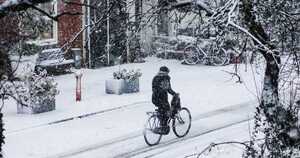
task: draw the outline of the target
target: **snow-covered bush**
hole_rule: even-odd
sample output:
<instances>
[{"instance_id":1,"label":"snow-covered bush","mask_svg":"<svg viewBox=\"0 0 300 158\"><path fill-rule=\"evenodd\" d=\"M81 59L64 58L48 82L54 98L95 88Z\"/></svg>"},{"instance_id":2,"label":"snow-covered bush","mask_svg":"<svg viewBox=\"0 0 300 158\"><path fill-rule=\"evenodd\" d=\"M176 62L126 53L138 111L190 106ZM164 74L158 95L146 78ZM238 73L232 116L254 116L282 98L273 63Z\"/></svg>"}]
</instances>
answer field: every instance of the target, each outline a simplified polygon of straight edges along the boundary
<instances>
[{"instance_id":1,"label":"snow-covered bush","mask_svg":"<svg viewBox=\"0 0 300 158\"><path fill-rule=\"evenodd\" d=\"M22 77L22 81L17 83L15 87L16 94L19 95L14 98L18 98L18 113L38 113L50 111L55 109L55 97L59 92L57 88L57 84L52 77L48 76L46 71L45 70L37 73L33 71L26 72Z\"/></svg>"},{"instance_id":2,"label":"snow-covered bush","mask_svg":"<svg viewBox=\"0 0 300 158\"><path fill-rule=\"evenodd\" d=\"M37 104L41 102L41 100L48 99L52 100L53 99L55 98L55 95L57 95L59 91L57 89L57 84L52 77L48 76L47 77L47 73L45 70L38 73L31 71L24 75L25 83L24 81L25 87L26 89L27 87L27 95L30 99L32 103L37 103Z\"/></svg>"},{"instance_id":3,"label":"snow-covered bush","mask_svg":"<svg viewBox=\"0 0 300 158\"><path fill-rule=\"evenodd\" d=\"M123 79L128 81L132 81L139 78L142 74L140 71L140 69L135 70L131 69L133 70L122 69L122 70L117 71L113 73L113 78L116 79Z\"/></svg>"},{"instance_id":4,"label":"snow-covered bush","mask_svg":"<svg viewBox=\"0 0 300 158\"><path fill-rule=\"evenodd\" d=\"M5 76L3 76L0 82L1 87L0 90L1 99L8 99L10 97L14 98L18 103L25 105L25 104L29 98L27 95L22 95L25 94L26 94L26 89L23 82L13 82L9 81L7 77Z\"/></svg>"},{"instance_id":5,"label":"snow-covered bush","mask_svg":"<svg viewBox=\"0 0 300 158\"><path fill-rule=\"evenodd\" d=\"M46 71L42 71L36 74L33 70L28 71L24 70L24 74L19 80L13 81L9 81L7 77L3 76L0 81L0 99L6 99L11 97L17 101L18 113L37 113L49 111L55 109L55 97L59 92L57 88L57 84L52 77L48 76Z\"/></svg>"}]
</instances>

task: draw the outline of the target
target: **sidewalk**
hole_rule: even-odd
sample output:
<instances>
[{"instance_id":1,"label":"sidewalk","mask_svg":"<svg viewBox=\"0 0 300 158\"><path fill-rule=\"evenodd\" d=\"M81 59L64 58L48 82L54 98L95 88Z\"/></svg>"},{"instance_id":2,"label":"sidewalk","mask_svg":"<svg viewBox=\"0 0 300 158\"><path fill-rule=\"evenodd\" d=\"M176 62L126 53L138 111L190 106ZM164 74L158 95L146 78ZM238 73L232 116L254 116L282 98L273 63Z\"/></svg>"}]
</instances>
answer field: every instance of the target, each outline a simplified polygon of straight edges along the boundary
<instances>
[{"instance_id":1,"label":"sidewalk","mask_svg":"<svg viewBox=\"0 0 300 158\"><path fill-rule=\"evenodd\" d=\"M165 65L170 68L170 72L172 87L175 91L180 93L183 106L187 106L190 110L199 113L203 113L223 108L229 105L235 105L244 102L255 100L255 97L250 95L249 90L254 92L254 85L250 85L252 77L250 72L242 73L242 78L248 89L245 88L245 85L236 83L232 80L230 75L223 71L232 71L233 66L218 67L199 65L190 66L188 65L181 65L179 60L164 60L153 58L148 58L146 63L125 64L125 65L102 68L93 70L89 69L83 69L82 96L82 101L78 102L75 101L75 79L74 74L69 74L55 77L57 82L60 93L56 98L56 110L45 113L33 115L24 115L16 114L16 105L14 101L7 101L3 110L6 133L12 133L49 124L51 124L66 120L70 120L86 116L131 106L136 106L141 103L151 103L151 82L153 77L157 72L160 66ZM131 94L113 95L109 94L105 94L105 80L112 78L112 72L119 70L119 68L136 69L140 69L143 74L140 80L140 92Z\"/></svg>"}]
</instances>

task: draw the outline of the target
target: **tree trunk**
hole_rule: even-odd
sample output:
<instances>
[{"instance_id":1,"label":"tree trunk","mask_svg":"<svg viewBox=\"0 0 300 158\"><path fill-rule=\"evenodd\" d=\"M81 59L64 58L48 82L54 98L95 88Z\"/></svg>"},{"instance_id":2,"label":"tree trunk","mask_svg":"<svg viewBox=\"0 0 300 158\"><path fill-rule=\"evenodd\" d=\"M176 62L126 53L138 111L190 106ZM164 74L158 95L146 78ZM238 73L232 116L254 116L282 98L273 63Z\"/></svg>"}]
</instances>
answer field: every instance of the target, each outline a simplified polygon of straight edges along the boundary
<instances>
[{"instance_id":1,"label":"tree trunk","mask_svg":"<svg viewBox=\"0 0 300 158\"><path fill-rule=\"evenodd\" d=\"M2 152L2 146L4 143L4 133L3 135L4 130L3 126L4 126L3 121L2 117L3 119L3 115L0 111L0 158L4 157L3 156L2 154L3 150Z\"/></svg>"},{"instance_id":2,"label":"tree trunk","mask_svg":"<svg viewBox=\"0 0 300 158\"><path fill-rule=\"evenodd\" d=\"M12 79L13 77L12 71L11 62L9 58L9 55L2 50L0 48L0 77L3 77L4 75L8 77L8 79Z\"/></svg>"},{"instance_id":3,"label":"tree trunk","mask_svg":"<svg viewBox=\"0 0 300 158\"><path fill-rule=\"evenodd\" d=\"M242 11L244 15L244 21L249 29L249 32L265 46L261 46L261 45L255 41L254 42L260 49L260 53L263 55L266 62L265 75L264 77L263 88L261 96L261 101L257 109L255 117L255 126L254 130L253 141L255 141L259 127L263 128L263 132L265 136L265 140L264 145L268 146L267 157L286 157L281 144L285 144L285 140L279 137L281 130L287 129L288 127L286 122L286 118L282 119L286 113L282 113L282 108L279 103L279 91L278 86L280 58L279 53L275 48L277 48L271 44L270 39L262 25L256 18L254 10L253 1L249 0L242 0ZM264 154L265 149L260 149L260 152L257 152L257 155L251 151L246 151L250 153L249 157L264 157L265 153ZM252 142L253 145L257 143Z\"/></svg>"},{"instance_id":4,"label":"tree trunk","mask_svg":"<svg viewBox=\"0 0 300 158\"><path fill-rule=\"evenodd\" d=\"M262 49L260 52L264 57L266 61L266 67L264 79L262 97L260 105L264 110L266 117L272 116L276 106L279 105L278 85L279 71L279 67L280 61L279 52L276 51L270 52L264 48L260 46ZM275 46L271 45L270 43L270 39L263 27L256 19L253 10L253 2L250 0L242 0L242 11L244 15L244 20L246 24L249 29L249 32L270 50L275 50ZM257 42L255 40L254 43L259 46Z\"/></svg>"},{"instance_id":5,"label":"tree trunk","mask_svg":"<svg viewBox=\"0 0 300 158\"><path fill-rule=\"evenodd\" d=\"M263 86L262 96L261 103L260 103L264 110L264 112L269 121L272 121L274 118L276 108L274 107L279 106L279 97L278 86L279 72L280 56L279 58L277 53L275 57L272 53L262 52L266 61L266 66L264 79Z\"/></svg>"}]
</instances>

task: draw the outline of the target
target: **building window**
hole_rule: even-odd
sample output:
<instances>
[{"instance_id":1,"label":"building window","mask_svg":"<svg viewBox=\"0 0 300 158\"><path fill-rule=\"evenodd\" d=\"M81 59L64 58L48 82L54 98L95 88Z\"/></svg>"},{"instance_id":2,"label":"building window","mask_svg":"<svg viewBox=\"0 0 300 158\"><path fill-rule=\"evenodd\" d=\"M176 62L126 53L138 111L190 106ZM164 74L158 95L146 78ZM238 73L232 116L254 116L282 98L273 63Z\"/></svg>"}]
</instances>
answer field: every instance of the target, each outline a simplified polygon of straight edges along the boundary
<instances>
[{"instance_id":1,"label":"building window","mask_svg":"<svg viewBox=\"0 0 300 158\"><path fill-rule=\"evenodd\" d=\"M56 44L57 42L57 24L58 26L57 22L45 15L42 15L43 20L45 23L45 27L39 31L39 36L37 39L37 43L43 45L52 44ZM45 11L50 15L54 16L57 15L57 1L50 1L52 2L40 4L38 7Z\"/></svg>"}]
</instances>

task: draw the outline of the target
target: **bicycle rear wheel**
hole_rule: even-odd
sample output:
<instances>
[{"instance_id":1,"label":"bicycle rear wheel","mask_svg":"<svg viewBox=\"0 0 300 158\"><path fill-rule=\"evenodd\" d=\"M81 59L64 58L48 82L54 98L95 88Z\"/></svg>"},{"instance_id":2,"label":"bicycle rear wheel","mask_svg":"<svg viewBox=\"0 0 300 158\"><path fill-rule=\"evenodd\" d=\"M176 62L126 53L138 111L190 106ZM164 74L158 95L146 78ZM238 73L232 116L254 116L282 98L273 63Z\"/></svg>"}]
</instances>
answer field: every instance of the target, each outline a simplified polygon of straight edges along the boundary
<instances>
[{"instance_id":1,"label":"bicycle rear wheel","mask_svg":"<svg viewBox=\"0 0 300 158\"><path fill-rule=\"evenodd\" d=\"M145 125L144 131L143 133L145 142L150 146L156 145L160 142L162 135L158 133L155 133L154 130L159 128L160 126L160 122L157 116L155 115L151 115L153 116L150 116Z\"/></svg>"},{"instance_id":2,"label":"bicycle rear wheel","mask_svg":"<svg viewBox=\"0 0 300 158\"><path fill-rule=\"evenodd\" d=\"M187 108L183 107L184 108L181 108L175 116L172 123L172 128L175 135L180 138L181 137L183 137L187 135L191 127L191 116L190 112Z\"/></svg>"},{"instance_id":3,"label":"bicycle rear wheel","mask_svg":"<svg viewBox=\"0 0 300 158\"><path fill-rule=\"evenodd\" d=\"M225 50L222 48L218 49L220 50L213 50L213 54L211 58L211 64L215 66L221 66L225 65L228 60L230 60L227 58L229 58L227 54L226 50Z\"/></svg>"},{"instance_id":4,"label":"bicycle rear wheel","mask_svg":"<svg viewBox=\"0 0 300 158\"><path fill-rule=\"evenodd\" d=\"M184 62L187 64L191 65L195 64L199 61L198 54L198 48L197 50L196 46L192 45L185 47L184 52Z\"/></svg>"}]
</instances>

